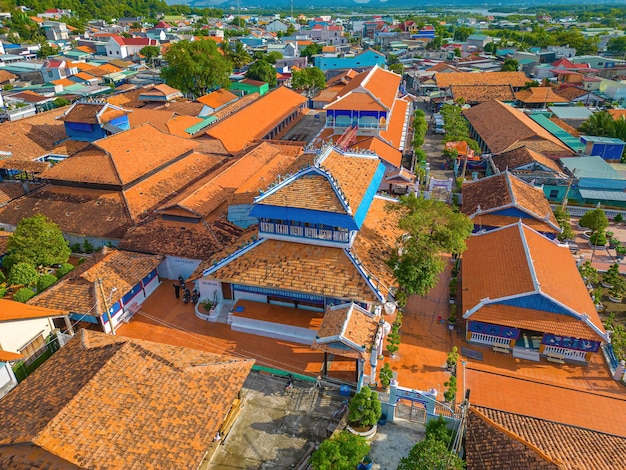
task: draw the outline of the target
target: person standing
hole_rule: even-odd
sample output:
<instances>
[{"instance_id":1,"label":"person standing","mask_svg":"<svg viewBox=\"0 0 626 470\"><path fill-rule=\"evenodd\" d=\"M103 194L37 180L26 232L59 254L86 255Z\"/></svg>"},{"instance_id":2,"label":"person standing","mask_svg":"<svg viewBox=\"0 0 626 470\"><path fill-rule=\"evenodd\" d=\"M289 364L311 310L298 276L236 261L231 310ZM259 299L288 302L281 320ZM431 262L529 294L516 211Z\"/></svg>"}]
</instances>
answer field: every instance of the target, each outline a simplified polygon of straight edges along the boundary
<instances>
[{"instance_id":1,"label":"person standing","mask_svg":"<svg viewBox=\"0 0 626 470\"><path fill-rule=\"evenodd\" d=\"M180 285L177 283L174 284L175 295L177 299L180 297Z\"/></svg>"}]
</instances>

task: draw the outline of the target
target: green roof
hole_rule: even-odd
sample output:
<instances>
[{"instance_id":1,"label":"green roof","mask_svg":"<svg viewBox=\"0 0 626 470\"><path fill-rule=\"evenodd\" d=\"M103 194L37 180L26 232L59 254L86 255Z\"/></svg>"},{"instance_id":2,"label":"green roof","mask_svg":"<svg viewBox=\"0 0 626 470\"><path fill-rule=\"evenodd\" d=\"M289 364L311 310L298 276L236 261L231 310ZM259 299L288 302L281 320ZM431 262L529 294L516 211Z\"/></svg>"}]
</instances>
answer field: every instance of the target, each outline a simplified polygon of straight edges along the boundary
<instances>
[{"instance_id":1,"label":"green roof","mask_svg":"<svg viewBox=\"0 0 626 470\"><path fill-rule=\"evenodd\" d=\"M188 133L188 134L193 135L211 124L217 120L218 119L214 116L209 116L203 119L203 121L196 124L184 130Z\"/></svg>"},{"instance_id":2,"label":"green roof","mask_svg":"<svg viewBox=\"0 0 626 470\"><path fill-rule=\"evenodd\" d=\"M542 114L536 114L529 117L541 126L570 148L575 152L584 151L585 146L578 138L573 136L557 125L546 116Z\"/></svg>"}]
</instances>

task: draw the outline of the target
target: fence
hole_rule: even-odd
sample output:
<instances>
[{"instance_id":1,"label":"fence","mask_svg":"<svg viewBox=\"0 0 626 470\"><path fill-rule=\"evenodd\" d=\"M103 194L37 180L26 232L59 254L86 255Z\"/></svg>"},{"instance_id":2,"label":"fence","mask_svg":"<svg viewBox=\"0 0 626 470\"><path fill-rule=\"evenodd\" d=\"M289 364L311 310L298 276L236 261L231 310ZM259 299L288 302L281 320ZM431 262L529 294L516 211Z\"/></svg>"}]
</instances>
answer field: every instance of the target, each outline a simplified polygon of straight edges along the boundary
<instances>
[{"instance_id":1,"label":"fence","mask_svg":"<svg viewBox=\"0 0 626 470\"><path fill-rule=\"evenodd\" d=\"M50 335L46 340L46 344L29 357L14 364L13 367L13 371L18 382L22 381L33 372L44 362L57 351L60 347L59 341L56 335Z\"/></svg>"}]
</instances>

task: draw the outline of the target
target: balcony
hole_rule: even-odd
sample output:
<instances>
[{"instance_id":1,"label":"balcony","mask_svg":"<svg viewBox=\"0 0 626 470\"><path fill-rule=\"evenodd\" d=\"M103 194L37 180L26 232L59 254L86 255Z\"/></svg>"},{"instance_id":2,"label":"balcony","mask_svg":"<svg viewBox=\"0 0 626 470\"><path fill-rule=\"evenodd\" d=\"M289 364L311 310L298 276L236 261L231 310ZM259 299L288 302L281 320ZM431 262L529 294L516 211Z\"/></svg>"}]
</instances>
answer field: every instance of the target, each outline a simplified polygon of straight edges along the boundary
<instances>
[{"instance_id":1,"label":"balcony","mask_svg":"<svg viewBox=\"0 0 626 470\"><path fill-rule=\"evenodd\" d=\"M349 239L349 232L345 231L338 231L325 229L321 229L314 227L308 227L294 226L269 222L259 222L259 229L260 233L283 235L290 236L296 238L303 238L328 241L340 243L348 243Z\"/></svg>"}]
</instances>

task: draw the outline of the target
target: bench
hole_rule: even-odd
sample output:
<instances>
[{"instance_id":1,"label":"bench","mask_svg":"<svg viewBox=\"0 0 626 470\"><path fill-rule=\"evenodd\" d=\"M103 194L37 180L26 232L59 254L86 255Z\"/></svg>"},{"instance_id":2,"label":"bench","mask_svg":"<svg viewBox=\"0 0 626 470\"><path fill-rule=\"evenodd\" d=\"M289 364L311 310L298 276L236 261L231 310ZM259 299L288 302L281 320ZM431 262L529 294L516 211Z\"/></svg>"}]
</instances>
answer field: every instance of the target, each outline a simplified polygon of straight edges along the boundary
<instances>
[{"instance_id":1,"label":"bench","mask_svg":"<svg viewBox=\"0 0 626 470\"><path fill-rule=\"evenodd\" d=\"M565 357L560 355L554 354L547 354L546 357L547 361L555 363L564 364L565 364L564 358Z\"/></svg>"},{"instance_id":2,"label":"bench","mask_svg":"<svg viewBox=\"0 0 626 470\"><path fill-rule=\"evenodd\" d=\"M493 349L494 352L499 352L507 354L511 353L510 352L510 347L507 345L494 344L492 349Z\"/></svg>"}]
</instances>

